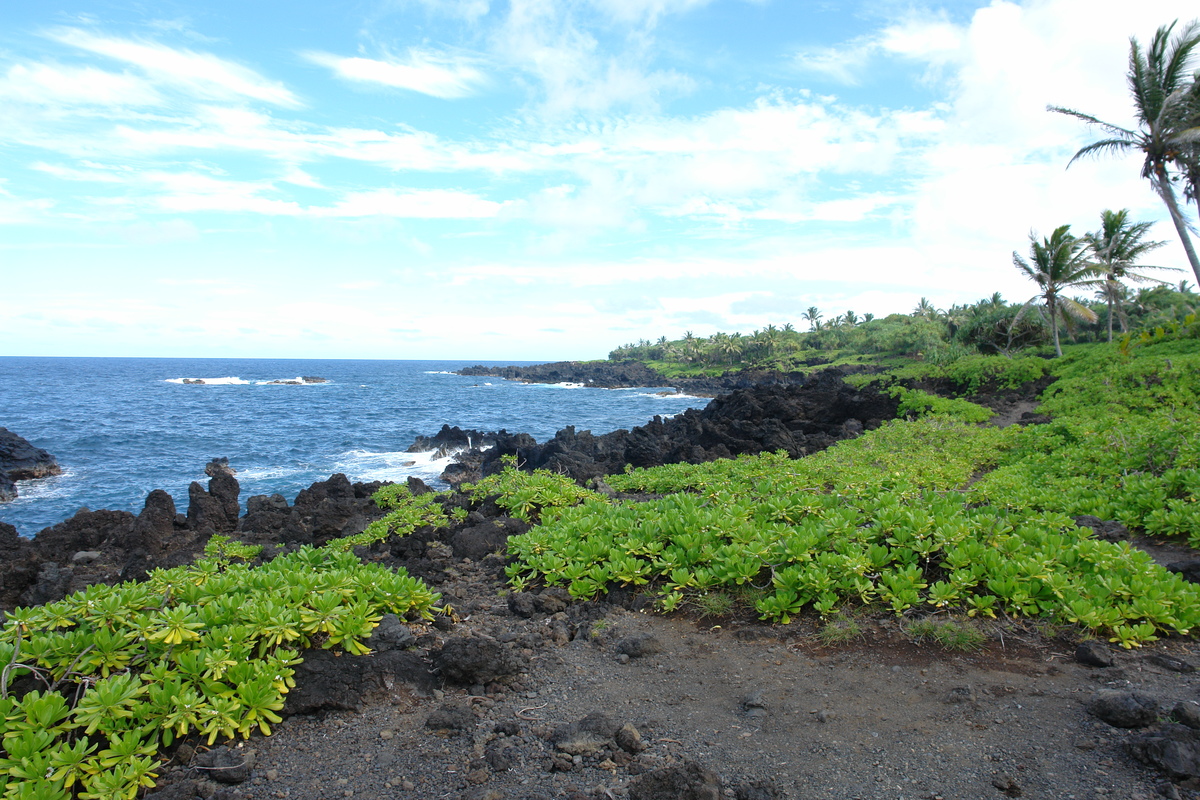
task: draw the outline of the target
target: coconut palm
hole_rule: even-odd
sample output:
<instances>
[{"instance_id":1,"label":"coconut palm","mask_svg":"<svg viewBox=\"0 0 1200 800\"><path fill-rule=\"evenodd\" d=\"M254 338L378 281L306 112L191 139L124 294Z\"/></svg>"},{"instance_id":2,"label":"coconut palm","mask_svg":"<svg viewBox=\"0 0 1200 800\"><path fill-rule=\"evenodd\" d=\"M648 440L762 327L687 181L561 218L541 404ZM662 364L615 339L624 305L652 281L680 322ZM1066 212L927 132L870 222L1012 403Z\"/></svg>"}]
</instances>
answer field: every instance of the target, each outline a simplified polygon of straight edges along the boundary
<instances>
[{"instance_id":1,"label":"coconut palm","mask_svg":"<svg viewBox=\"0 0 1200 800\"><path fill-rule=\"evenodd\" d=\"M919 302L912 312L912 316L921 317L932 320L936 320L939 315L939 310L925 297L921 297Z\"/></svg>"},{"instance_id":2,"label":"coconut palm","mask_svg":"<svg viewBox=\"0 0 1200 800\"><path fill-rule=\"evenodd\" d=\"M1127 279L1137 282L1166 282L1134 271L1138 261L1143 255L1164 245L1162 241L1148 241L1146 237L1153 223L1149 222L1132 223L1129 219L1129 209L1117 211L1105 210L1101 212L1101 228L1083 236L1097 267L1105 274L1105 281L1100 290L1108 306L1108 341L1112 342L1114 305L1119 315L1122 333L1128 328L1121 301L1123 294L1120 281ZM1142 269L1175 269L1163 267L1146 266Z\"/></svg>"},{"instance_id":3,"label":"coconut palm","mask_svg":"<svg viewBox=\"0 0 1200 800\"><path fill-rule=\"evenodd\" d=\"M817 307L813 306L807 309L802 315L802 319L806 321L810 324L810 330L815 331L820 330L822 314Z\"/></svg>"},{"instance_id":4,"label":"coconut palm","mask_svg":"<svg viewBox=\"0 0 1200 800\"><path fill-rule=\"evenodd\" d=\"M1026 309L1037 300L1043 300L1053 335L1056 355L1062 356L1057 320L1068 316L1092 322L1098 318L1095 312L1071 298L1062 296L1063 291L1072 287L1094 286L1104 281L1098 268L1086 259L1087 247L1086 242L1070 234L1068 224L1056 229L1050 236L1038 241L1036 234L1030 233L1030 260L1027 261L1014 251L1013 262L1016 267L1039 286L1039 291L1026 304Z\"/></svg>"},{"instance_id":5,"label":"coconut palm","mask_svg":"<svg viewBox=\"0 0 1200 800\"><path fill-rule=\"evenodd\" d=\"M1189 125L1190 98L1195 94L1190 65L1200 42L1200 22L1188 23L1172 40L1171 35L1176 23L1158 28L1147 50L1131 37L1127 80L1133 97L1138 129L1130 130L1076 110L1050 105L1048 110L1069 115L1101 128L1107 136L1080 149L1067 165L1086 155L1140 151L1144 157L1141 173L1164 201L1196 277L1200 282L1200 260L1191 241L1188 228L1173 187L1171 169L1180 167L1187 175L1188 169L1180 138Z\"/></svg>"}]
</instances>

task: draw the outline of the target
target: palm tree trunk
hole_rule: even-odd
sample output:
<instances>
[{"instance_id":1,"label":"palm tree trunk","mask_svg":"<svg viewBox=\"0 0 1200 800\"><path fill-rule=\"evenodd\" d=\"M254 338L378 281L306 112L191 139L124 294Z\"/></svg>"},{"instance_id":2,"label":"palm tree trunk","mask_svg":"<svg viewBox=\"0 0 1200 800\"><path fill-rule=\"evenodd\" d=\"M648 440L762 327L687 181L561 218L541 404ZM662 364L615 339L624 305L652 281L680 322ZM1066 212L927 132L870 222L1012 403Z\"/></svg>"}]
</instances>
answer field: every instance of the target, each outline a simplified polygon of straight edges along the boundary
<instances>
[{"instance_id":1,"label":"palm tree trunk","mask_svg":"<svg viewBox=\"0 0 1200 800\"><path fill-rule=\"evenodd\" d=\"M1107 320L1107 326L1108 342L1111 343L1113 339L1113 324L1114 304L1117 289L1114 275L1110 273L1106 276L1107 280L1105 295L1106 295L1108 315Z\"/></svg>"},{"instance_id":2,"label":"palm tree trunk","mask_svg":"<svg viewBox=\"0 0 1200 800\"><path fill-rule=\"evenodd\" d=\"M1186 222L1179 207L1177 199L1166 175L1155 178L1152 182L1168 208L1169 214L1183 245L1189 261L1199 284L1200 282L1200 257L1198 257L1191 241Z\"/></svg>"},{"instance_id":3,"label":"palm tree trunk","mask_svg":"<svg viewBox=\"0 0 1200 800\"><path fill-rule=\"evenodd\" d=\"M1050 323L1052 328L1054 344L1057 358L1063 355L1061 347L1058 326L1058 321L1057 306L1053 297L1048 299L1048 306L1050 319Z\"/></svg>"}]
</instances>

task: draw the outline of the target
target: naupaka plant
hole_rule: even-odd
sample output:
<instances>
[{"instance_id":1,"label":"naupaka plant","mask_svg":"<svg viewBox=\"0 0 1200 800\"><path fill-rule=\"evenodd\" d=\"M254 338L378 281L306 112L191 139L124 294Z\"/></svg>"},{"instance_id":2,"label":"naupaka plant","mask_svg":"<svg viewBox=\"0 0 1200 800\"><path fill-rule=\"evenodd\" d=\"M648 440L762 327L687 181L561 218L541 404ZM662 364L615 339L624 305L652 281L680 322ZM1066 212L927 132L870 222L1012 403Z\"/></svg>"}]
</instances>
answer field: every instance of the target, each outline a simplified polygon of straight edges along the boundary
<instances>
[{"instance_id":1,"label":"naupaka plant","mask_svg":"<svg viewBox=\"0 0 1200 800\"><path fill-rule=\"evenodd\" d=\"M153 571L144 582L93 586L59 602L11 611L0 633L0 763L4 798L38 798L45 800L131 798L154 783L158 768L157 751L184 736L197 736L209 743L259 732L267 736L277 721L304 647L337 647L356 654L369 652L364 642L385 612L413 619L432 618L439 595L405 572L365 563L339 548L304 548L254 568L244 562L259 555L245 546L222 539L211 547L208 557L188 566ZM19 678L38 687L17 698L11 691Z\"/></svg>"}]
</instances>

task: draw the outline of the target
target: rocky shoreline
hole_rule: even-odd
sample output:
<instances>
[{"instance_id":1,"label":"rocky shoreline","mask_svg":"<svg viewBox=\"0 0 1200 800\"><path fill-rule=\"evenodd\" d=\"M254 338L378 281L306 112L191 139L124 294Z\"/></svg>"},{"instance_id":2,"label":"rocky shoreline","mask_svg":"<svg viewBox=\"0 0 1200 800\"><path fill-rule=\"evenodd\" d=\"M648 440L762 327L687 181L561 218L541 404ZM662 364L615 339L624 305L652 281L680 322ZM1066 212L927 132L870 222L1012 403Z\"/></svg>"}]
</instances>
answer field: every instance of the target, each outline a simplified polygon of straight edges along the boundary
<instances>
[{"instance_id":1,"label":"rocky shoreline","mask_svg":"<svg viewBox=\"0 0 1200 800\"><path fill-rule=\"evenodd\" d=\"M916 646L891 615L861 618L859 635L841 644L822 643L811 620L771 627L744 613L667 618L647 613L644 597L618 588L599 601L575 602L560 587L514 594L505 587L505 541L529 527L489 502L450 492L442 504L463 519L443 529L421 528L406 537L355 550L359 557L410 573L430 584L452 610L422 627L386 617L368 643L374 654L353 659L324 650L306 651L275 736L210 748L191 740L176 746L152 796L164 800L378 796L467 800L628 800L827 798L1129 797L1197 797L1200 790L1200 647L1192 640L1170 641L1129 654L1098 642L1080 650L1067 633L1021 619L989 623L986 647L976 654L952 654ZM229 463L219 458L207 464L208 484L192 483L186 515L162 489L151 492L141 513L85 510L27 540L0 522L0 607L50 602L92 584L138 579L151 569L191 562L215 533L265 547L262 558L358 532L382 514L369 497L381 484L352 483L339 473L304 490L290 503L280 495L250 497L239 517L240 486ZM586 481L622 460L661 463L782 449L797 457L859 433L896 413L892 399L848 386L830 371L812 378L733 391L700 410L601 437L567 428L543 445L524 435L445 429L413 447L451 449L484 441L494 446L467 454L456 473L495 471L505 453ZM1095 519L1109 537L1129 535ZM414 494L430 490L420 480L409 479Z\"/></svg>"},{"instance_id":2,"label":"rocky shoreline","mask_svg":"<svg viewBox=\"0 0 1200 800\"><path fill-rule=\"evenodd\" d=\"M690 409L669 419L658 417L643 426L596 436L569 426L541 445L528 435L466 430L446 426L433 437L419 439L411 450L461 451L441 478L453 486L501 471L505 457L513 456L527 469L545 469L567 475L581 483L623 470L625 466L650 467L679 462L696 463L754 453L784 451L796 459L877 427L897 414L897 400L874 390L860 390L844 382L842 370L828 369L809 376L782 377L777 381L733 390L713 400L704 409Z\"/></svg>"},{"instance_id":3,"label":"rocky shoreline","mask_svg":"<svg viewBox=\"0 0 1200 800\"><path fill-rule=\"evenodd\" d=\"M697 396L713 397L733 390L765 385L804 385L810 376L803 372L781 372L761 369L730 371L718 376L684 377L668 378L638 361L617 362L598 361L588 362L568 361L526 366L491 367L479 365L458 370L456 374L467 376L493 377L530 383L570 383L595 388L614 389L642 387L647 388L662 387ZM808 366L817 366L828 363L828 359L814 355Z\"/></svg>"}]
</instances>

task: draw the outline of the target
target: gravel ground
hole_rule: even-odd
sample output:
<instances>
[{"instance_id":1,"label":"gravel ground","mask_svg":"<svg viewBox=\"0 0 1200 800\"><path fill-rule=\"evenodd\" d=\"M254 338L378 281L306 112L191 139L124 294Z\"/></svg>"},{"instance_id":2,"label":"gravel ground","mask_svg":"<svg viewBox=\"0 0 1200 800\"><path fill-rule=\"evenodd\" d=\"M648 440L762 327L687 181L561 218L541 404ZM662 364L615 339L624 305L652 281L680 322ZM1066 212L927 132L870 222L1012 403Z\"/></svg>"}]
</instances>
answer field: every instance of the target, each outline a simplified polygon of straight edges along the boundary
<instances>
[{"instance_id":1,"label":"gravel ground","mask_svg":"<svg viewBox=\"0 0 1200 800\"><path fill-rule=\"evenodd\" d=\"M184 750L161 778L164 798L461 798L467 800L558 798L743 798L824 798L976 800L980 798L1198 798L1198 787L1169 780L1131 756L1126 745L1140 730L1114 727L1088 712L1099 692L1136 690L1152 698L1163 717L1177 704L1200 701L1200 676L1175 670L1200 662L1200 645L1188 639L1127 652L1104 647L1116 660L1109 668L1085 666L1075 660L1075 642L1028 623L986 625L986 648L970 655L912 644L893 617L861 618L861 636L843 645L822 646L811 621L768 627L751 619L664 617L606 603L564 604L556 595L504 597L497 557L450 565L440 586L462 615L458 624L419 631L415 646L441 668L440 689L385 679L361 697L358 711L325 711L291 716L272 734L212 752ZM440 647L454 639L467 642L455 664ZM240 771L237 784L214 784L212 775ZM198 768L201 763L251 767L239 770ZM463 685L443 680L448 673L466 677ZM473 652L485 666L468 663Z\"/></svg>"}]
</instances>

